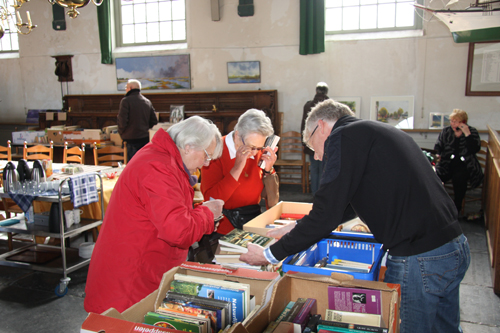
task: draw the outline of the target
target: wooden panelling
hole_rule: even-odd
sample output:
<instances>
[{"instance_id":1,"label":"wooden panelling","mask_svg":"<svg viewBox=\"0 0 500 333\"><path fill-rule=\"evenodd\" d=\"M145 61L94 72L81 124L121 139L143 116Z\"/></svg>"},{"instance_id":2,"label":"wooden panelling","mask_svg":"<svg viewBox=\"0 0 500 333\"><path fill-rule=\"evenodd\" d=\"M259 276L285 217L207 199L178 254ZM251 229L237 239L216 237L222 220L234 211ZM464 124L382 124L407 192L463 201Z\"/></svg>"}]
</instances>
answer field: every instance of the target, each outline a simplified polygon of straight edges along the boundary
<instances>
[{"instance_id":1,"label":"wooden panelling","mask_svg":"<svg viewBox=\"0 0 500 333\"><path fill-rule=\"evenodd\" d=\"M488 126L489 132L488 152L483 191L485 191L484 209L485 213L485 224L487 232L487 238L492 270L492 275L493 289L496 294L500 295L500 138L499 134Z\"/></svg>"},{"instance_id":2,"label":"wooden panelling","mask_svg":"<svg viewBox=\"0 0 500 333\"><path fill-rule=\"evenodd\" d=\"M277 133L280 127L277 115L278 109L277 90L256 90L254 91L211 92L157 93L159 94L144 93L144 96L150 99L156 111L160 113L160 122L168 122L170 114L170 105L184 105L185 117L196 115L212 120L219 128L224 135L230 132L236 123L239 116L247 110L253 108L263 110L270 118ZM111 95L70 95L64 96L64 109L67 113L67 125L77 125L83 128L100 128L116 124L120 102L125 94L115 94ZM52 124L45 120L45 114L40 113L40 129L48 127Z\"/></svg>"}]
</instances>

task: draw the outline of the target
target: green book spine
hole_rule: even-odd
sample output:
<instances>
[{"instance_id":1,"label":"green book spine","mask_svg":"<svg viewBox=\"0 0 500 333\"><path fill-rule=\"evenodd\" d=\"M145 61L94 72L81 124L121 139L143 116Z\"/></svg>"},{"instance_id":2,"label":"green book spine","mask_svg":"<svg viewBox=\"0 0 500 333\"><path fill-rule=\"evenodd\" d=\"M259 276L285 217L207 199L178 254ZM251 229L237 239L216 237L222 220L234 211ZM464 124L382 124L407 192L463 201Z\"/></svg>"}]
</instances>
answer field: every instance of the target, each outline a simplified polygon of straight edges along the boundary
<instances>
[{"instance_id":1,"label":"green book spine","mask_svg":"<svg viewBox=\"0 0 500 333\"><path fill-rule=\"evenodd\" d=\"M200 333L200 327L195 324L185 322L180 319L169 318L153 312L149 312L145 315L144 322L146 324L153 325L155 326L174 329L182 331L191 332L195 332Z\"/></svg>"}]
</instances>

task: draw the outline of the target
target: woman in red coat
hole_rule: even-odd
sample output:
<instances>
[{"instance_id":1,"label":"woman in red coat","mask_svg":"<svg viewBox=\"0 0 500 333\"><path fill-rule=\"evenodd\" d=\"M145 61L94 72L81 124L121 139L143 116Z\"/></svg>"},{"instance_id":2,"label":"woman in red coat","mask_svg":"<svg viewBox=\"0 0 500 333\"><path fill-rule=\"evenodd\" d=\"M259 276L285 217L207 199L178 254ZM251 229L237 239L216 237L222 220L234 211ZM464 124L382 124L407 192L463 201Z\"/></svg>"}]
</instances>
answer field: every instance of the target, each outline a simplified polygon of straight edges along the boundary
<instances>
[{"instance_id":1,"label":"woman in red coat","mask_svg":"<svg viewBox=\"0 0 500 333\"><path fill-rule=\"evenodd\" d=\"M121 312L139 301L158 288L163 274L186 260L189 247L201 239L203 235L212 233L215 229L214 218L221 215L223 203L219 200L206 203L193 208L193 199L194 195L192 173L204 165L208 166L211 160L220 157L222 148L220 132L214 124L200 117L192 117L170 127L167 132L161 129L156 133L151 142L140 150L122 172L112 194L100 233L92 255L86 284L84 306L86 311L100 313L112 307Z\"/></svg>"},{"instance_id":2,"label":"woman in red coat","mask_svg":"<svg viewBox=\"0 0 500 333\"><path fill-rule=\"evenodd\" d=\"M236 227L242 228L241 222L237 225L233 225L226 216L235 212L245 216L245 221L260 214L260 208L261 194L264 188L263 177L272 177L277 179L273 166L277 158L274 150L268 147L264 148L266 138L274 133L271 121L262 110L250 109L240 116L234 130L223 138L223 150L221 158L202 168L201 175L201 189L205 200L220 199L224 201L224 217L221 221L217 233L226 234ZM265 169L261 169L258 165L260 160L266 161ZM266 203L270 207L276 204L278 200Z\"/></svg>"}]
</instances>

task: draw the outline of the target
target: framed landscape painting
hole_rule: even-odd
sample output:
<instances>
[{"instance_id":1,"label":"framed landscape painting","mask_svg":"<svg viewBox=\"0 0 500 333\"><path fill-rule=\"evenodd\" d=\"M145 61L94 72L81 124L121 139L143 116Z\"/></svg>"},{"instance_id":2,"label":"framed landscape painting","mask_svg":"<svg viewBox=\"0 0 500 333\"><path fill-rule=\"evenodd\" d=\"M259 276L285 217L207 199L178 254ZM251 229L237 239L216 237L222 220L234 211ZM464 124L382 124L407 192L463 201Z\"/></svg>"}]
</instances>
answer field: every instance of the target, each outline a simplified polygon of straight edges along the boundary
<instances>
[{"instance_id":1,"label":"framed landscape painting","mask_svg":"<svg viewBox=\"0 0 500 333\"><path fill-rule=\"evenodd\" d=\"M183 55L172 55L144 57L116 58L116 64L117 82L118 90L125 90L128 79L136 79L140 81L142 86L142 90L157 90L180 89L191 89L190 74L190 59L188 53Z\"/></svg>"},{"instance_id":2,"label":"framed landscape painting","mask_svg":"<svg viewBox=\"0 0 500 333\"><path fill-rule=\"evenodd\" d=\"M228 79L228 83L261 83L260 70L260 61L243 61L241 62L228 62L227 65Z\"/></svg>"},{"instance_id":3,"label":"framed landscape painting","mask_svg":"<svg viewBox=\"0 0 500 333\"><path fill-rule=\"evenodd\" d=\"M445 116L441 113L430 113L429 116L429 129L442 129L443 127L443 116Z\"/></svg>"},{"instance_id":4,"label":"framed landscape painting","mask_svg":"<svg viewBox=\"0 0 500 333\"><path fill-rule=\"evenodd\" d=\"M414 96L377 96L371 98L370 115L370 119L382 122L393 126L397 128L406 129L413 129L414 123Z\"/></svg>"},{"instance_id":5,"label":"framed landscape painting","mask_svg":"<svg viewBox=\"0 0 500 333\"><path fill-rule=\"evenodd\" d=\"M361 98L359 97L344 97L334 96L336 97L332 97L332 99L338 102L346 105L354 112L356 117L360 119L360 114L359 109L360 111Z\"/></svg>"}]
</instances>

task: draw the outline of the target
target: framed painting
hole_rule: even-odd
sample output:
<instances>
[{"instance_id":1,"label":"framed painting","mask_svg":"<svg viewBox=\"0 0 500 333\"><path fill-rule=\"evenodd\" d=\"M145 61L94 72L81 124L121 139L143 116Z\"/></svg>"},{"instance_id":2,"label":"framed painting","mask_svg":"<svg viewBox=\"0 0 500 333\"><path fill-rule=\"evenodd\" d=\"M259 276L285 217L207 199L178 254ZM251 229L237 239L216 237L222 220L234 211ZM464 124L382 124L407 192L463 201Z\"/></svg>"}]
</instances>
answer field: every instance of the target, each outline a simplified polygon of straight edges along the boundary
<instances>
[{"instance_id":1,"label":"framed painting","mask_svg":"<svg viewBox=\"0 0 500 333\"><path fill-rule=\"evenodd\" d=\"M370 114L370 119L382 122L393 126L397 128L406 129L413 129L414 123L414 96L377 96L371 97Z\"/></svg>"},{"instance_id":2,"label":"framed painting","mask_svg":"<svg viewBox=\"0 0 500 333\"><path fill-rule=\"evenodd\" d=\"M487 42L469 43L469 47L466 86L466 96L500 96L500 41L496 42Z\"/></svg>"},{"instance_id":3,"label":"framed painting","mask_svg":"<svg viewBox=\"0 0 500 333\"><path fill-rule=\"evenodd\" d=\"M190 68L190 58L188 53L183 55L172 55L144 57L116 58L116 64L117 82L118 90L125 91L126 86L128 79L136 79L141 82L142 90L157 90L180 89L191 89Z\"/></svg>"},{"instance_id":4,"label":"framed painting","mask_svg":"<svg viewBox=\"0 0 500 333\"><path fill-rule=\"evenodd\" d=\"M227 62L228 83L261 83L260 68L260 61L244 61L240 62Z\"/></svg>"},{"instance_id":5,"label":"framed painting","mask_svg":"<svg viewBox=\"0 0 500 333\"><path fill-rule=\"evenodd\" d=\"M336 97L332 97L332 99L338 102L346 105L354 112L356 117L359 118L360 113L359 110L360 110L361 98L359 97L352 97L334 96Z\"/></svg>"},{"instance_id":6,"label":"framed painting","mask_svg":"<svg viewBox=\"0 0 500 333\"><path fill-rule=\"evenodd\" d=\"M442 129L443 127L443 116L445 116L441 113L429 113L429 129Z\"/></svg>"}]
</instances>

